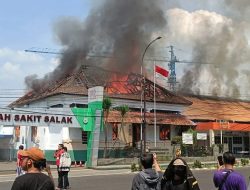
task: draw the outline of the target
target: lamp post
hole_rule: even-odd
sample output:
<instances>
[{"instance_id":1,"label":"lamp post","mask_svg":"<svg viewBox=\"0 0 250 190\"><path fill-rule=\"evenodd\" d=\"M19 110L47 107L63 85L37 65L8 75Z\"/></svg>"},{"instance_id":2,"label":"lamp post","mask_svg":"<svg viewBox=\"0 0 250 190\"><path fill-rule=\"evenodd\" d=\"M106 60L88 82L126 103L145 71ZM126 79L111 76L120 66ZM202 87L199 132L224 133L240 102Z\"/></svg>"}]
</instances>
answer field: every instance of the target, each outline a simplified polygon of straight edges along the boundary
<instances>
[{"instance_id":1,"label":"lamp post","mask_svg":"<svg viewBox=\"0 0 250 190\"><path fill-rule=\"evenodd\" d=\"M141 131L141 154L146 152L146 98L145 94L146 89L145 84L145 77L143 73L143 69L144 57L148 49L151 45L152 44L156 41L162 38L162 37L159 36L150 42L146 47L143 53L141 63L141 75L143 78L141 82L141 116L143 119L142 118ZM142 97L143 99L143 116L142 113ZM142 139L144 142L143 149L142 147Z\"/></svg>"}]
</instances>

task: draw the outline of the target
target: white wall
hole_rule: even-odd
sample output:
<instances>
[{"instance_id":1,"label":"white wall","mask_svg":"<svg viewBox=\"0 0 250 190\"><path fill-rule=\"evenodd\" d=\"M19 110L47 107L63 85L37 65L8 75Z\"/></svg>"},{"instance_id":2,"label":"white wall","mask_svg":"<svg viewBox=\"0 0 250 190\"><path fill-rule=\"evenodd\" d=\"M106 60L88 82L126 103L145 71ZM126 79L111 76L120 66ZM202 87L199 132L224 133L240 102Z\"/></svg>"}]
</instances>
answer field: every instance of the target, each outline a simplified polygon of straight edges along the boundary
<instances>
[{"instance_id":1,"label":"white wall","mask_svg":"<svg viewBox=\"0 0 250 190\"><path fill-rule=\"evenodd\" d=\"M58 127L54 127L53 126L46 128L46 132L45 134L48 138L46 142L45 141L45 145L44 149L49 150L53 150L57 149L59 143L60 144L61 144L63 140L63 128L59 126Z\"/></svg>"}]
</instances>

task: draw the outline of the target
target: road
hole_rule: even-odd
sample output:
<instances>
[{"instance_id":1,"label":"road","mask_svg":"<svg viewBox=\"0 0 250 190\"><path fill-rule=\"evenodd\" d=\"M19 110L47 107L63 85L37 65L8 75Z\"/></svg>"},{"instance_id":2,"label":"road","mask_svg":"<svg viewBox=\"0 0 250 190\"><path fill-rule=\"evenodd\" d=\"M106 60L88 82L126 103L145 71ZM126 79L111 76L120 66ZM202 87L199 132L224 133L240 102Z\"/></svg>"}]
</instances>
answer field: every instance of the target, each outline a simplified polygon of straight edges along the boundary
<instances>
[{"instance_id":1,"label":"road","mask_svg":"<svg viewBox=\"0 0 250 190\"><path fill-rule=\"evenodd\" d=\"M101 190L105 189L112 190L128 190L131 188L131 184L133 177L136 173L131 173L130 171L125 169L123 170L98 170L82 169L80 170L75 170L70 172L70 185L72 190L85 190L83 189L92 190ZM215 190L212 180L213 170L194 170L193 172L198 181L201 190ZM0 190L6 190L11 189L12 183L15 178L15 174L5 174L7 175L2 174L0 177ZM236 169L248 179L248 177L250 174L250 168L247 167ZM52 174L56 177L56 172Z\"/></svg>"}]
</instances>

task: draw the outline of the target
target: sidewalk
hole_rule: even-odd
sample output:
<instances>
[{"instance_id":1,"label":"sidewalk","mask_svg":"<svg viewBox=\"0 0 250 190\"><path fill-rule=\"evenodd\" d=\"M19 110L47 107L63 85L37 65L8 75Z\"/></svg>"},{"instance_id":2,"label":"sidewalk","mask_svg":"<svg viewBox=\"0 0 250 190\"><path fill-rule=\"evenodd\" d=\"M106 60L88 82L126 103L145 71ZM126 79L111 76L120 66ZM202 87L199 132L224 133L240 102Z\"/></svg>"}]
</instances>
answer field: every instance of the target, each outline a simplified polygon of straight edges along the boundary
<instances>
[{"instance_id":1,"label":"sidewalk","mask_svg":"<svg viewBox=\"0 0 250 190\"><path fill-rule=\"evenodd\" d=\"M16 162L12 161L0 161L0 174L15 174L16 172ZM106 166L99 166L91 168L88 169L103 170L108 170L125 169L130 169L131 166L129 165L110 165ZM76 166L72 165L71 168L71 170L75 170L84 169L86 168L83 166ZM57 167L56 165L50 165L50 167L52 171L56 171Z\"/></svg>"},{"instance_id":2,"label":"sidewalk","mask_svg":"<svg viewBox=\"0 0 250 190\"><path fill-rule=\"evenodd\" d=\"M12 174L12 173L15 174L16 172L16 162L10 161L0 161L0 174L7 174L5 173ZM131 165L107 165L103 166L98 166L90 168L88 169L103 170L111 170L126 169L130 169L131 167ZM72 165L71 169L73 170L75 169L79 170L80 169L85 169L85 167L84 166L80 167L81 166L76 166ZM160 163L160 165L162 168L166 168L169 163L167 162L163 162L165 163ZM55 171L57 167L55 166L57 165L50 165L52 171ZM211 162L207 162L204 164L213 164L217 163L213 161ZM192 163L187 163L190 165L192 165Z\"/></svg>"},{"instance_id":3,"label":"sidewalk","mask_svg":"<svg viewBox=\"0 0 250 190\"><path fill-rule=\"evenodd\" d=\"M0 174L4 174L2 173L7 174L5 173L12 174L12 173L15 174L16 172L16 162L12 161L0 161ZM54 170L56 169L56 165L51 165L51 169Z\"/></svg>"}]
</instances>

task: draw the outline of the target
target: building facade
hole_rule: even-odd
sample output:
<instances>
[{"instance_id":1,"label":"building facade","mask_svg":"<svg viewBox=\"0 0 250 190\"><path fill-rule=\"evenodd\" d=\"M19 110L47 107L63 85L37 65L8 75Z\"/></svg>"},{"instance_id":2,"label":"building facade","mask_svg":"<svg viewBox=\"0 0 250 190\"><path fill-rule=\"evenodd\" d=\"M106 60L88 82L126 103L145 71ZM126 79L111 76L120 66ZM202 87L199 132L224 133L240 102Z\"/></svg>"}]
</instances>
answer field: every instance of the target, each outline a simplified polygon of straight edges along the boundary
<instances>
[{"instance_id":1,"label":"building facade","mask_svg":"<svg viewBox=\"0 0 250 190\"><path fill-rule=\"evenodd\" d=\"M109 84L104 87L104 97L109 97L112 103L107 120L107 143L105 139L104 127L102 125L98 145L98 156L102 158L105 147L109 149L109 156L120 157L126 156L126 150L132 148L140 150L144 139L142 139L144 131L142 131L142 112L144 113L142 106L141 85L138 81L138 75L127 76L126 83L121 87L117 84ZM146 95L144 100L146 104L146 136L145 143L148 149L157 148L167 149L171 147L171 138L196 125L181 113L193 103L182 97L172 93L157 85L155 90L156 94L156 110L153 98L153 84L150 80L146 80ZM48 160L53 161L53 153L59 143L63 143L68 149L73 159L77 161L88 161L88 134L79 123L74 126L63 125L63 123L59 126L52 123L48 125L38 124L27 124L23 125L14 125L13 136L10 143L12 147L13 157L15 157L15 152L20 144L24 144L26 148L37 146L44 150ZM31 112L58 114L62 112L65 117L73 116L72 109L77 109L81 110L88 109L88 88L90 88L85 81L86 77L83 72L71 76L48 88L42 89L38 92L31 91L21 98L11 104L10 109L16 109L31 110ZM120 113L116 108L127 104L129 111L122 117ZM88 115L87 118L96 117ZM0 145L0 149L6 149ZM83 126L85 121L83 118Z\"/></svg>"}]
</instances>

